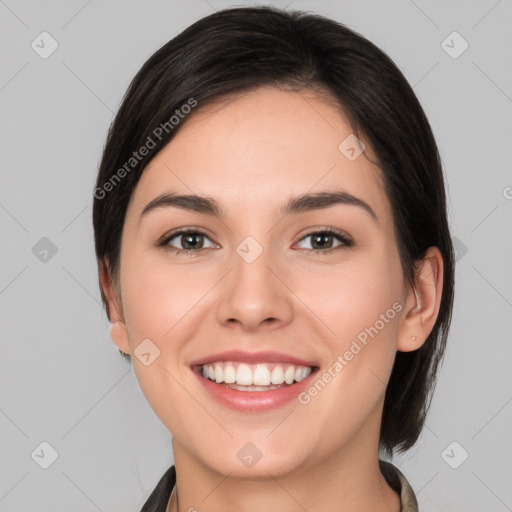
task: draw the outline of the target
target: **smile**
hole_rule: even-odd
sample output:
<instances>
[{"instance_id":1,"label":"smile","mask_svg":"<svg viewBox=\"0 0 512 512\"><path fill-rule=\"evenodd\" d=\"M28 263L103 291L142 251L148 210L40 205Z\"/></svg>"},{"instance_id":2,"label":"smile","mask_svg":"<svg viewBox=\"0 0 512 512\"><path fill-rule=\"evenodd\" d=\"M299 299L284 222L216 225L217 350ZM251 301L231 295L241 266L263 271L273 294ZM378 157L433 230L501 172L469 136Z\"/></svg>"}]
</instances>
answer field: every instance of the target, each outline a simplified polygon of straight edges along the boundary
<instances>
[{"instance_id":1,"label":"smile","mask_svg":"<svg viewBox=\"0 0 512 512\"><path fill-rule=\"evenodd\" d=\"M297 401L298 396L309 386L320 369L315 366L305 366L288 363L246 363L230 361L221 361L206 364L194 365L191 369L199 381L206 400L212 399L218 404L231 410L246 413L262 413L271 411Z\"/></svg>"},{"instance_id":2,"label":"smile","mask_svg":"<svg viewBox=\"0 0 512 512\"><path fill-rule=\"evenodd\" d=\"M199 366L200 370L204 378L209 380L218 384L222 384L231 389L235 389L241 391L256 391L261 392L276 389L296 383L300 382L309 376L313 368L305 366L295 365L288 363L262 363L250 364L228 361L219 361Z\"/></svg>"}]
</instances>

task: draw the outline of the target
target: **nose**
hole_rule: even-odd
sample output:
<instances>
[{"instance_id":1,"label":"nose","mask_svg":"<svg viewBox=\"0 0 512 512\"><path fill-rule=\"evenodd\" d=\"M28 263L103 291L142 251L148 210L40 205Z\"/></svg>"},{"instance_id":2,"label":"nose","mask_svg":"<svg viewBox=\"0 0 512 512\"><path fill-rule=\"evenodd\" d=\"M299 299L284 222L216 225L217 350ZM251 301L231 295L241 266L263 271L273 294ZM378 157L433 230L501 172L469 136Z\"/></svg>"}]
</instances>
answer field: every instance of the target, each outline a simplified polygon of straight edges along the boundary
<instances>
[{"instance_id":1,"label":"nose","mask_svg":"<svg viewBox=\"0 0 512 512\"><path fill-rule=\"evenodd\" d=\"M293 319L293 293L286 285L282 276L280 276L279 265L270 256L270 251L265 250L252 261L241 253L235 252L230 262L232 269L222 281L217 309L217 318L223 326L240 328L250 332L261 330L271 330L288 324Z\"/></svg>"}]
</instances>

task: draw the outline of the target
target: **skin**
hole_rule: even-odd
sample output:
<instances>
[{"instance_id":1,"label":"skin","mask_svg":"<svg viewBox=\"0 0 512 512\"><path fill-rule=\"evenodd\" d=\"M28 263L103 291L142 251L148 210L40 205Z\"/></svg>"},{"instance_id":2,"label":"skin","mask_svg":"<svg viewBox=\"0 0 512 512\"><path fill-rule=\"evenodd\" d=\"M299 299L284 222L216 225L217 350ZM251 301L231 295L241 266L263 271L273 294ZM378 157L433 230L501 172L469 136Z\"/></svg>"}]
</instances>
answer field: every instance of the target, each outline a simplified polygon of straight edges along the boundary
<instances>
[{"instance_id":1,"label":"skin","mask_svg":"<svg viewBox=\"0 0 512 512\"><path fill-rule=\"evenodd\" d=\"M403 276L393 227L391 207L383 188L380 170L368 160L373 158L368 142L362 156L350 162L337 147L353 131L338 109L311 91L291 92L264 87L190 115L174 139L153 158L131 197L122 234L119 281L112 280L107 265L100 275L111 315L111 336L116 346L130 355L148 337L162 352L149 367L132 357L133 367L142 390L153 410L172 434L180 512L193 507L201 511L356 511L399 512L401 499L387 484L378 467L379 432L386 386L397 350L406 351L419 349L433 328L438 313L442 289L442 258L437 247L429 247L412 288ZM397 301L403 308L306 406L294 400L283 407L262 413L233 412L210 398L188 366L193 359L229 349L274 350L317 362L321 374L345 352L358 334L372 325ZM292 195L341 189L369 203L379 220L375 221L362 207L343 205L282 217L278 208ZM226 213L222 219L173 207L157 208L141 218L142 209L160 193L170 191L214 197ZM180 235L169 242L170 250L156 247L158 240L176 229L197 227L209 235L194 241L205 248L191 255L173 253L187 242ZM317 247L311 235L319 228L335 228L349 235L355 245L346 248L335 238L315 254L305 250ZM262 246L263 253L250 265L235 250L250 235ZM251 469L242 464L236 453L249 441L263 454ZM179 510L174 495L167 510Z\"/></svg>"}]
</instances>

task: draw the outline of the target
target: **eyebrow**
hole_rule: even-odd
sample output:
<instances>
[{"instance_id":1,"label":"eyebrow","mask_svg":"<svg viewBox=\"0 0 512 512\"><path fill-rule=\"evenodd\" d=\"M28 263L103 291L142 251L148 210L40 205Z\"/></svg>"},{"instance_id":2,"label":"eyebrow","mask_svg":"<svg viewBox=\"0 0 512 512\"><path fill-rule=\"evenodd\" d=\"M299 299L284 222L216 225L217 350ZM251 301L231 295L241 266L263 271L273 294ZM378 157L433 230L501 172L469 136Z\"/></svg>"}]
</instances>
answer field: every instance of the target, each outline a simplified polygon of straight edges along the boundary
<instances>
[{"instance_id":1,"label":"eyebrow","mask_svg":"<svg viewBox=\"0 0 512 512\"><path fill-rule=\"evenodd\" d=\"M322 192L302 194L291 198L280 208L280 214L284 216L306 212L315 210L328 208L337 205L347 205L359 207L368 213L374 221L378 223L378 218L371 206L363 200L343 191L324 191ZM197 213L209 215L220 218L224 217L224 211L219 205L216 200L210 197L192 194L188 195L181 195L172 192L168 192L160 195L155 198L147 204L140 215L140 219L155 209L167 207L174 207Z\"/></svg>"}]
</instances>

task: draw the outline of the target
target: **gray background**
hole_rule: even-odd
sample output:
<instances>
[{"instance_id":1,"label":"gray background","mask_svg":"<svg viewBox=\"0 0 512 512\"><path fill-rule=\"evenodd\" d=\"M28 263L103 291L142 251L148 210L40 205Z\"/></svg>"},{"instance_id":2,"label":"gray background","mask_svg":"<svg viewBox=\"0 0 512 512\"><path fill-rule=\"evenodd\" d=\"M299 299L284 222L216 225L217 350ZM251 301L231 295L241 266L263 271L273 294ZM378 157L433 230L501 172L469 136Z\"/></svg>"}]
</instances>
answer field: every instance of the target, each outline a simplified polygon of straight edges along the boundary
<instances>
[{"instance_id":1,"label":"gray background","mask_svg":"<svg viewBox=\"0 0 512 512\"><path fill-rule=\"evenodd\" d=\"M231 3L219 0L167 1L30 1L0 0L1 28L0 98L2 111L0 217L2 229L0 284L2 323L0 354L0 508L1 512L138 511L160 477L173 461L169 434L144 399L129 363L123 360L108 336L109 324L100 303L91 220L92 190L106 131L132 77L151 54L190 23ZM408 0L392 1L294 1L287 8L315 11L341 21L373 41L393 58L412 84L429 117L440 148L446 173L450 221L458 252L454 318L449 344L427 425L418 444L405 455L394 459L416 491L422 512L499 512L512 510L511 468L512 464L512 403L510 322L512 303L511 255L512 159L511 0L458 2ZM45 30L59 43L56 52L44 59L30 46L33 41L48 52L52 41L38 36ZM52 461L50 448L40 443L48 442L59 455L46 470L39 466ZM455 30L470 46L459 56L464 41L448 36ZM291 1L273 3L284 8Z\"/></svg>"}]
</instances>

